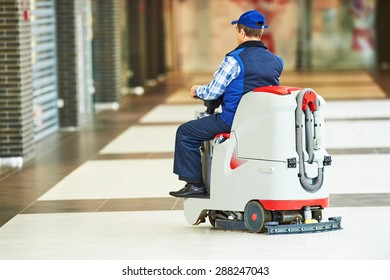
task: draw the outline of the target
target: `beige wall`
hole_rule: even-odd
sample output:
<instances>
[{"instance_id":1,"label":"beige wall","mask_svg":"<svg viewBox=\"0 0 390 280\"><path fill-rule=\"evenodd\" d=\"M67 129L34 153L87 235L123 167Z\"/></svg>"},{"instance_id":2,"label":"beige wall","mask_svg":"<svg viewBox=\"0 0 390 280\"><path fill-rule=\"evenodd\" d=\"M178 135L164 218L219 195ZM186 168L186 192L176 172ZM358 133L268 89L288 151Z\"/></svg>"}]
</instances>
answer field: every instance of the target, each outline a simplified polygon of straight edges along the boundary
<instances>
[{"instance_id":1,"label":"beige wall","mask_svg":"<svg viewBox=\"0 0 390 280\"><path fill-rule=\"evenodd\" d=\"M298 12L298 0L275 0L266 5L261 1L247 1L243 0L239 1L229 0L172 0L172 5L174 25L175 30L172 44L176 47L172 57L175 66L185 72L213 72L217 69L225 54L236 47L235 27L231 25L231 21L239 18L242 13L250 9L258 9L270 19L270 27L265 30L265 41L272 37L275 46L274 51L284 59L286 71L295 69L295 56L297 44Z\"/></svg>"}]
</instances>

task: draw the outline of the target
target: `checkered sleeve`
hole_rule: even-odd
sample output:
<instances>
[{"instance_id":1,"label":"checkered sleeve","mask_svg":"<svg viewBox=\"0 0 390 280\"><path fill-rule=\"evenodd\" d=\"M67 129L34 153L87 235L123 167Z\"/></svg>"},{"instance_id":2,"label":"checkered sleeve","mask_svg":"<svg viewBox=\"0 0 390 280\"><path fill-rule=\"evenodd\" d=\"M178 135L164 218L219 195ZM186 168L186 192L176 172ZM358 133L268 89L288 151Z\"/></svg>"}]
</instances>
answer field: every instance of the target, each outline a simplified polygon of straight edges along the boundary
<instances>
[{"instance_id":1,"label":"checkered sleeve","mask_svg":"<svg viewBox=\"0 0 390 280\"><path fill-rule=\"evenodd\" d=\"M217 71L215 72L213 80L207 85L200 86L196 89L196 93L198 97L204 100L213 100L217 99L225 92L226 88L230 83L231 81L239 76L241 69L239 64L237 60L230 56L226 56Z\"/></svg>"}]
</instances>

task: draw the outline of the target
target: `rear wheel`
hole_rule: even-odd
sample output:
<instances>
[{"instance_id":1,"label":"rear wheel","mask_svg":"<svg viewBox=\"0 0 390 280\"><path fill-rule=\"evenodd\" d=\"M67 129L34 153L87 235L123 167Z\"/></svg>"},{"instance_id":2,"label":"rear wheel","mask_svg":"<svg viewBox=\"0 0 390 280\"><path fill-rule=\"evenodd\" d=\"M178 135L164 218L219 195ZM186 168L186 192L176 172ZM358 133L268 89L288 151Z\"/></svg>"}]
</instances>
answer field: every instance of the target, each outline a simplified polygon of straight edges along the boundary
<instances>
[{"instance_id":1,"label":"rear wheel","mask_svg":"<svg viewBox=\"0 0 390 280\"><path fill-rule=\"evenodd\" d=\"M266 213L264 209L261 204L257 201L250 201L246 206L244 212L244 219L246 228L252 232L258 233L262 231L263 230L265 221Z\"/></svg>"}]
</instances>

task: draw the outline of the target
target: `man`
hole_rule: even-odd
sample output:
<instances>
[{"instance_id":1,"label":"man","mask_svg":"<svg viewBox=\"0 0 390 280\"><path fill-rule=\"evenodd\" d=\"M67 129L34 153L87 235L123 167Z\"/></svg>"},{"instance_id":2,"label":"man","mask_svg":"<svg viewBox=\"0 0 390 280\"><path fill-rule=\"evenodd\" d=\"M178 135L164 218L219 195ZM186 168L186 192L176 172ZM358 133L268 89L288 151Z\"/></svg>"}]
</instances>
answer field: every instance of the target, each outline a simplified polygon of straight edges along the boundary
<instances>
[{"instance_id":1,"label":"man","mask_svg":"<svg viewBox=\"0 0 390 280\"><path fill-rule=\"evenodd\" d=\"M178 129L176 135L174 162L174 173L178 175L180 180L187 182L184 187L178 191L169 192L171 196L186 198L190 197L207 198L209 194L203 182L200 149L203 142L213 139L216 134L230 132L234 116L242 95L260 86L279 85L279 78L284 66L282 59L268 51L264 44L260 40L264 30L266 19L262 14L255 10L251 10L241 15L239 19L231 23L236 25L236 36L239 47L227 54L214 76L213 80L207 85L193 85L190 91L190 97L206 100L214 100L222 97L222 113L190 121L181 125Z\"/></svg>"}]
</instances>

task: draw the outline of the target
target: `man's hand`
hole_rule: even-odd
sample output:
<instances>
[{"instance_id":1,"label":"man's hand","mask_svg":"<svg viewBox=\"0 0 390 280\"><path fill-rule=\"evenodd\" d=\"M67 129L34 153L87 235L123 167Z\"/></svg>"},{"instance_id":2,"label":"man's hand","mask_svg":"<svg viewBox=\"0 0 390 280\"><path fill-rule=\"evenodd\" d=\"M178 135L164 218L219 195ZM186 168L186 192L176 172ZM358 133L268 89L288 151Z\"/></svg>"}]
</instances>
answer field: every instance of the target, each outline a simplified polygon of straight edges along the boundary
<instances>
[{"instance_id":1,"label":"man's hand","mask_svg":"<svg viewBox=\"0 0 390 280\"><path fill-rule=\"evenodd\" d=\"M197 98L196 92L196 88L200 86L198 85L194 85L191 87L190 94L191 98Z\"/></svg>"}]
</instances>

